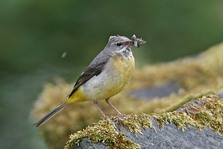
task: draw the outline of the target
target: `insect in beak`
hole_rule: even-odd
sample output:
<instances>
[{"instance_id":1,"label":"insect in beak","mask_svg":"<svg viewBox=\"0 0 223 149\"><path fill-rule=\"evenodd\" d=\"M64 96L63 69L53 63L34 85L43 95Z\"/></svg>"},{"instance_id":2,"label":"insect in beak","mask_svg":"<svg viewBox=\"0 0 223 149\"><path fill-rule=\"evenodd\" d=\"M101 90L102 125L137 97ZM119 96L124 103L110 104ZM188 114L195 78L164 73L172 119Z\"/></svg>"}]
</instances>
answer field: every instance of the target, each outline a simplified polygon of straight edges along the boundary
<instances>
[{"instance_id":1,"label":"insect in beak","mask_svg":"<svg viewBox=\"0 0 223 149\"><path fill-rule=\"evenodd\" d=\"M143 38L137 38L134 34L131 39L132 39L131 42L132 40L132 45L136 46L135 47L139 48L141 44L145 44L147 42L141 39Z\"/></svg>"}]
</instances>

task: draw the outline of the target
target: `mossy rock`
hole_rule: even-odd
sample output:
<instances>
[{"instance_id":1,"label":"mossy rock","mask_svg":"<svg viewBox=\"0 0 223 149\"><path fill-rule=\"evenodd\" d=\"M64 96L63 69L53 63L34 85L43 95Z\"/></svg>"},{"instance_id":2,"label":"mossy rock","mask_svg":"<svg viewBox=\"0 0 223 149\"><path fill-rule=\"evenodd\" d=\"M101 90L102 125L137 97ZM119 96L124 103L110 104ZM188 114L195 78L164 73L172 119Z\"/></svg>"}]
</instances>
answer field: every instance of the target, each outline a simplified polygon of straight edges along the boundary
<instances>
[{"instance_id":1,"label":"mossy rock","mask_svg":"<svg viewBox=\"0 0 223 149\"><path fill-rule=\"evenodd\" d=\"M121 93L111 98L111 101L122 113L129 114L133 113L138 115L142 113L150 114L153 113L161 113L169 111L173 111L189 101L194 97L211 93L219 93L223 92L223 57L222 59L223 51L223 44L218 45L213 47L193 58L184 58L171 62L145 66L145 67L136 70L131 80ZM90 102L84 102L75 104L66 109L39 128L42 137L51 148L58 149L62 149L69 138L69 135L94 123L101 119L96 107ZM67 96L73 88L73 83L71 84L60 80L53 84L49 83L45 85L43 90L36 102L32 111L32 114L35 120L38 120L53 108L60 104ZM104 101L99 102L101 107L106 113L108 115L117 115Z\"/></svg>"},{"instance_id":2,"label":"mossy rock","mask_svg":"<svg viewBox=\"0 0 223 149\"><path fill-rule=\"evenodd\" d=\"M79 131L70 136L70 139L64 149L89 148L93 149L122 148L144 148L148 149L159 148L200 148L204 149L217 148L221 148L223 144L223 99L219 96L211 94L209 95L203 96L197 99L193 99L182 107L172 112L167 112L159 114L155 114L150 116L146 114L133 115L127 115L124 117L110 117L100 121L96 124L88 127L82 131Z\"/></svg>"}]
</instances>

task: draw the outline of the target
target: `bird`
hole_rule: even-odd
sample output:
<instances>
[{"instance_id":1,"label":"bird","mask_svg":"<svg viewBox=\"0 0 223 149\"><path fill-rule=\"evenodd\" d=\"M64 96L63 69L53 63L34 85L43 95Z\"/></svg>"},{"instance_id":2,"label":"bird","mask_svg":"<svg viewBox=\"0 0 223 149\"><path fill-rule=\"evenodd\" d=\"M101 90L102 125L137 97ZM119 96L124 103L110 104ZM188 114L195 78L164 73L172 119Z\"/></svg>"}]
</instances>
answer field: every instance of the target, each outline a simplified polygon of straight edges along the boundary
<instances>
[{"instance_id":1,"label":"bird","mask_svg":"<svg viewBox=\"0 0 223 149\"><path fill-rule=\"evenodd\" d=\"M131 39L124 36L115 35L117 36L110 36L107 43L105 47L92 61L86 69L80 76L77 80L72 90L68 96L65 101L58 106L53 109L33 125L37 127L42 125L46 122L65 108L70 105L74 103L88 101L92 101L97 108L100 113L103 117L107 117L99 106L98 103L99 100L105 100L107 104L109 104L119 115L123 114L110 102L110 98L115 95L119 93L129 81L132 76L133 72L135 68L135 60L131 48L133 46L138 47L142 44L146 43L144 40L137 38L134 34Z\"/></svg>"}]
</instances>

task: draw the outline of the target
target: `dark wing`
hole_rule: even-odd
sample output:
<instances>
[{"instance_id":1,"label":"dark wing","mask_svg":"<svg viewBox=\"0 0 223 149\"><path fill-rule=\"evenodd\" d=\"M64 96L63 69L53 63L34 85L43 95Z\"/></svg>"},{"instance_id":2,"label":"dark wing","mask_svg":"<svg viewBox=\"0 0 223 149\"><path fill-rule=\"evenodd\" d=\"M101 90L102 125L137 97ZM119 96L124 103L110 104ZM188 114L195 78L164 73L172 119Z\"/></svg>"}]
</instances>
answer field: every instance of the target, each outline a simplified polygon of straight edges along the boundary
<instances>
[{"instance_id":1,"label":"dark wing","mask_svg":"<svg viewBox=\"0 0 223 149\"><path fill-rule=\"evenodd\" d=\"M109 56L108 56L101 52L90 64L87 69L83 72L76 82L72 91L68 96L69 98L76 92L78 88L89 80L93 77L99 75L102 71L106 63L108 62Z\"/></svg>"}]
</instances>

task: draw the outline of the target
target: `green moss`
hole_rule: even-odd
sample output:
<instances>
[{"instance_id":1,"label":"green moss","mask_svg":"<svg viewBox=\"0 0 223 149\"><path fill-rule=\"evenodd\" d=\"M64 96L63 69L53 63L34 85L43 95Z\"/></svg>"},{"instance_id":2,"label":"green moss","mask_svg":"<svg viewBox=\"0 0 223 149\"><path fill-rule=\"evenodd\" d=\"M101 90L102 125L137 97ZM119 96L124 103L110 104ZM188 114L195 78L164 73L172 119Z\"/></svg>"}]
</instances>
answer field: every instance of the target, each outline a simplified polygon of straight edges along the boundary
<instances>
[{"instance_id":1,"label":"green moss","mask_svg":"<svg viewBox=\"0 0 223 149\"><path fill-rule=\"evenodd\" d=\"M170 112L159 114L155 114L154 117L160 126L161 127L165 124L169 123L173 123L174 124L178 127L182 129L185 129L190 125L194 126L199 129L206 128L210 128L214 130L216 132L222 135L223 135L223 100L219 98L219 97L212 94L208 94L210 95L203 96L195 100L200 101L199 104L197 104L193 102L187 104L182 108L186 109L186 110L188 114L179 109L178 111Z\"/></svg>"},{"instance_id":2,"label":"green moss","mask_svg":"<svg viewBox=\"0 0 223 149\"><path fill-rule=\"evenodd\" d=\"M223 99L219 99L219 97L214 95L206 95L208 96L204 96L198 99L199 100L202 102L203 106L199 108L200 109L195 112L191 113L190 116L200 124L206 127L212 128L215 131L222 135L223 135Z\"/></svg>"},{"instance_id":3,"label":"green moss","mask_svg":"<svg viewBox=\"0 0 223 149\"><path fill-rule=\"evenodd\" d=\"M112 148L130 148L128 149L135 148L140 148L140 146L127 138L126 137L126 136L118 131L117 130L115 124L109 119L103 119L105 120L100 120L96 125L87 127L86 129L82 131L78 131L78 132L72 135L70 135L70 139L65 147L65 149L73 149L75 145L77 145L81 140L85 138L89 138L93 143L102 143L109 146L112 146Z\"/></svg>"},{"instance_id":4,"label":"green moss","mask_svg":"<svg viewBox=\"0 0 223 149\"><path fill-rule=\"evenodd\" d=\"M166 124L174 124L179 128L183 130L187 128L190 125L195 125L196 122L191 118L184 113L169 112L167 113L166 113L154 115L155 120L157 121L159 126L162 127Z\"/></svg>"},{"instance_id":5,"label":"green moss","mask_svg":"<svg viewBox=\"0 0 223 149\"><path fill-rule=\"evenodd\" d=\"M113 117L109 117L106 119L100 120L96 125L87 127L86 129L82 131L78 131L78 132L70 136L70 140L68 141L66 146L65 149L71 149L76 145L78 145L81 140L85 138L89 138L93 143L102 143L113 148L130 148L128 149L136 148L140 148L140 146L134 142L128 139L125 135L118 131L116 124L113 122L116 122L120 124L126 128L130 131L136 133L142 133L140 129L145 128L152 127L151 121L150 120L150 116L145 114L141 114L138 116L133 114L131 115L127 115L124 117L116 117L118 116Z\"/></svg>"},{"instance_id":6,"label":"green moss","mask_svg":"<svg viewBox=\"0 0 223 149\"><path fill-rule=\"evenodd\" d=\"M163 110L165 112L169 112L177 110L179 108L185 104L189 102L194 99L197 99L203 96L211 94L216 94L216 92L212 90L208 90L210 91L207 91L196 94L186 96L184 99L177 102L175 102L177 103L173 105L168 107Z\"/></svg>"},{"instance_id":7,"label":"green moss","mask_svg":"<svg viewBox=\"0 0 223 149\"><path fill-rule=\"evenodd\" d=\"M123 126L131 132L136 133L138 133L142 134L141 129L142 128L147 129L145 128L152 127L152 124L150 120L151 117L148 115L143 113L143 114L136 115L134 114L126 115L124 119L118 119L118 120L122 125Z\"/></svg>"},{"instance_id":8,"label":"green moss","mask_svg":"<svg viewBox=\"0 0 223 149\"><path fill-rule=\"evenodd\" d=\"M142 134L141 129L152 128L151 118L155 119L160 127L162 127L166 124L174 124L179 128L183 130L187 129L189 126L193 126L200 130L204 128L210 128L223 136L223 100L216 96L212 94L201 94L204 96L196 96L200 98L195 100L195 97L191 97L194 100L186 104L182 107L176 111L172 112L167 112L159 114L153 114L152 116L142 113L144 114L134 115L136 114L127 115L124 117L110 117L106 119L101 120L93 126L89 126L84 130L76 133L70 136L70 140L67 143L65 149L73 149L74 146L79 144L80 141L85 138L89 138L93 143L102 143L113 148L140 148L140 146L134 142L130 140L119 131L116 125L120 124L129 130L130 132ZM186 112L184 111L186 108Z\"/></svg>"}]
</instances>

